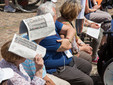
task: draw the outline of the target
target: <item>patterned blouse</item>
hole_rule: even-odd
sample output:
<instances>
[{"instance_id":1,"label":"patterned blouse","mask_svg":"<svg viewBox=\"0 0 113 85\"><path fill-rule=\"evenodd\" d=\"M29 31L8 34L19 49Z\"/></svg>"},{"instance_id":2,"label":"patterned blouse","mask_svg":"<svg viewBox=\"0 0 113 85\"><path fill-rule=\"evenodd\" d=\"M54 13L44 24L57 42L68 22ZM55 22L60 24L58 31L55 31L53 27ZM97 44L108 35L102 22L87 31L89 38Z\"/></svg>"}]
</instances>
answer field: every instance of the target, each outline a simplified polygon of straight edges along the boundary
<instances>
[{"instance_id":1,"label":"patterned blouse","mask_svg":"<svg viewBox=\"0 0 113 85\"><path fill-rule=\"evenodd\" d=\"M20 63L19 68L20 69L16 68L18 67L13 64L8 62L3 59L3 60L0 61L0 67L3 68L9 67L9 68L13 69L14 73L14 77L9 80L11 82L8 82L8 85L13 85L11 84L16 85L44 85L45 84L45 80L42 79L36 76L35 75L33 79L32 82L30 78L23 68L23 67Z\"/></svg>"}]
</instances>

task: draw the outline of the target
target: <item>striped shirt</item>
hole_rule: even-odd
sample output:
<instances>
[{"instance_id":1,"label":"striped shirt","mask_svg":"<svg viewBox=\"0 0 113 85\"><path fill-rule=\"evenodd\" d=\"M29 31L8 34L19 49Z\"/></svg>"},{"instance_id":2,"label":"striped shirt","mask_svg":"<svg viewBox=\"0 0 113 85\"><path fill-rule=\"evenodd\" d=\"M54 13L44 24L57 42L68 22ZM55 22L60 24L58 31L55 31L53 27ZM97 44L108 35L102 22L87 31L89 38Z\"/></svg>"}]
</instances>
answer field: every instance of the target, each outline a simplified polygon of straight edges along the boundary
<instances>
[{"instance_id":1,"label":"striped shirt","mask_svg":"<svg viewBox=\"0 0 113 85\"><path fill-rule=\"evenodd\" d=\"M34 75L35 75L36 69L34 61L29 59L26 59L25 62L22 63L23 66L26 72L27 72L31 79L33 79ZM44 67L43 65L43 72L42 77L43 79L46 75L45 65Z\"/></svg>"},{"instance_id":2,"label":"striped shirt","mask_svg":"<svg viewBox=\"0 0 113 85\"><path fill-rule=\"evenodd\" d=\"M9 79L7 83L9 83L6 85L45 85L45 80L43 80L43 79L36 76L34 76L32 80L30 78L26 72L25 71L22 65L20 64L19 63L19 68L16 67L18 66L16 66L12 63L8 62L3 59L3 60L0 61L0 67L3 68L11 68L14 72L14 76L13 77ZM10 79L10 83L9 81Z\"/></svg>"}]
</instances>

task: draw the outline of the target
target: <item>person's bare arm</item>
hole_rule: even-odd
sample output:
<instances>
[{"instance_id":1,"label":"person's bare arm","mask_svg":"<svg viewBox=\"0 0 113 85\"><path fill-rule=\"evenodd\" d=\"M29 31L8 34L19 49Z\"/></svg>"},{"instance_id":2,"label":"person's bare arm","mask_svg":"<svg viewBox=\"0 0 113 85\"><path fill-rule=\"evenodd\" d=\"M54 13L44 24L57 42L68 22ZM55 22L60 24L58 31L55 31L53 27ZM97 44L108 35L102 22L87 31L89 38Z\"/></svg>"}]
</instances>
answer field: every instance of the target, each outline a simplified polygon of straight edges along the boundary
<instances>
[{"instance_id":1,"label":"person's bare arm","mask_svg":"<svg viewBox=\"0 0 113 85\"><path fill-rule=\"evenodd\" d=\"M59 42L61 43L61 45L57 51L58 52L60 52L68 50L72 48L71 44L76 32L75 29L70 26L66 25L63 25L62 30L61 28L60 34L64 35L66 37L64 39L58 40L56 41Z\"/></svg>"},{"instance_id":2,"label":"person's bare arm","mask_svg":"<svg viewBox=\"0 0 113 85\"><path fill-rule=\"evenodd\" d=\"M72 41L74 37L76 32L74 28L72 26L63 24L63 26L60 32L60 34L66 35L65 36L65 38L70 39L68 40Z\"/></svg>"},{"instance_id":3,"label":"person's bare arm","mask_svg":"<svg viewBox=\"0 0 113 85\"><path fill-rule=\"evenodd\" d=\"M71 41L70 43L68 39L60 39L62 40L58 40L56 41L61 43L61 45L57 50L57 52L62 52L68 50L72 48L71 43Z\"/></svg>"},{"instance_id":4,"label":"person's bare arm","mask_svg":"<svg viewBox=\"0 0 113 85\"><path fill-rule=\"evenodd\" d=\"M87 1L85 7L85 12L86 14L89 13L93 12L97 10L96 8L90 9L89 6L88 0Z\"/></svg>"},{"instance_id":5,"label":"person's bare arm","mask_svg":"<svg viewBox=\"0 0 113 85\"><path fill-rule=\"evenodd\" d=\"M47 75L43 78L46 82L46 85L55 85L55 84Z\"/></svg>"},{"instance_id":6,"label":"person's bare arm","mask_svg":"<svg viewBox=\"0 0 113 85\"><path fill-rule=\"evenodd\" d=\"M42 78L43 67L44 63L42 57L41 58L42 55L37 54L35 58L34 59L36 70L35 76Z\"/></svg>"},{"instance_id":7,"label":"person's bare arm","mask_svg":"<svg viewBox=\"0 0 113 85\"><path fill-rule=\"evenodd\" d=\"M89 27L97 29L100 27L97 23L93 22L91 22L85 18L84 17L85 20L84 25L87 27Z\"/></svg>"}]
</instances>

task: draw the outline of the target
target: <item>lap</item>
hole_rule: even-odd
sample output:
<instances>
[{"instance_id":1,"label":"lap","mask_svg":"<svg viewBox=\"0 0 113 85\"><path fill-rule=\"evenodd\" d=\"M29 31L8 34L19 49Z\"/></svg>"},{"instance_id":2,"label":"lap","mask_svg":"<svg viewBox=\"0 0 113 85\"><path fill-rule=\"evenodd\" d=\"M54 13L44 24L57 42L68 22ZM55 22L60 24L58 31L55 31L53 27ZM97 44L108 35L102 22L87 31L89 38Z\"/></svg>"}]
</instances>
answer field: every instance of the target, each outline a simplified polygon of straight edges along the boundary
<instances>
[{"instance_id":1,"label":"lap","mask_svg":"<svg viewBox=\"0 0 113 85\"><path fill-rule=\"evenodd\" d=\"M92 83L92 80L88 74L89 74L91 70L91 66L89 62L83 59L75 57L76 56L73 56L73 60L75 64L72 66L65 66L65 69L64 67L60 67L66 70L59 72L61 71L58 71L54 73L53 74L58 77L59 77L70 82L70 81L76 83L82 82L81 83L88 81L86 80L90 80L89 83L91 81ZM85 85L84 83L83 85Z\"/></svg>"},{"instance_id":2,"label":"lap","mask_svg":"<svg viewBox=\"0 0 113 85\"><path fill-rule=\"evenodd\" d=\"M70 85L71 84L66 81L53 75L49 74L46 75L56 84L54 85L64 85L62 84L66 85Z\"/></svg>"}]
</instances>

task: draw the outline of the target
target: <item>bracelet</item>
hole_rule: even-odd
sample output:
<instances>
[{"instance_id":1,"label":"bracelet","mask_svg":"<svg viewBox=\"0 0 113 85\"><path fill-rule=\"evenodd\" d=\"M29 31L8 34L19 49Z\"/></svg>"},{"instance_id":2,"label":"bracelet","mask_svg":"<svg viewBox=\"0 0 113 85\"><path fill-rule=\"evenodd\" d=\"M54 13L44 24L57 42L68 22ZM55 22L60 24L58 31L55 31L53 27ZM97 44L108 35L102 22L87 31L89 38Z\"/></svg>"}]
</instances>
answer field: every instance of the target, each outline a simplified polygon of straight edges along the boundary
<instances>
[{"instance_id":1,"label":"bracelet","mask_svg":"<svg viewBox=\"0 0 113 85\"><path fill-rule=\"evenodd\" d=\"M78 44L81 45L85 43L81 42Z\"/></svg>"}]
</instances>

